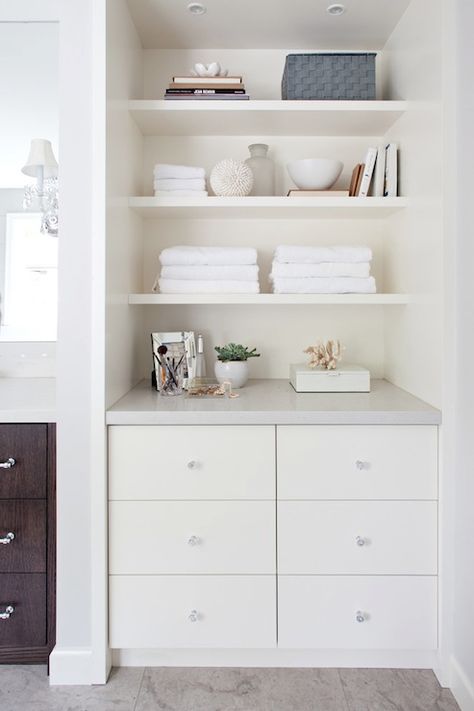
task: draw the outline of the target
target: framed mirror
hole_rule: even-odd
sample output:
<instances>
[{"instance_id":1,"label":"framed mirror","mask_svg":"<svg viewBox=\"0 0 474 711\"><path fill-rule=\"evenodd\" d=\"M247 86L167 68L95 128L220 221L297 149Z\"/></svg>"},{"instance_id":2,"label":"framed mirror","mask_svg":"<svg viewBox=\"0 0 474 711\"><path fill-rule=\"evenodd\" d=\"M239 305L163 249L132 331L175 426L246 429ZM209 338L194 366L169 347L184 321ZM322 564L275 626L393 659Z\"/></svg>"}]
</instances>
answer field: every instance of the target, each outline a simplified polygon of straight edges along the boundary
<instances>
[{"instance_id":1,"label":"framed mirror","mask_svg":"<svg viewBox=\"0 0 474 711\"><path fill-rule=\"evenodd\" d=\"M26 186L35 191L39 181L29 163L27 175L22 170L31 160L31 142L35 139L45 139L45 145L49 141L57 159L58 156L58 118L59 114L58 81L59 23L46 21L3 21L0 14L0 93L7 98L0 113L0 342L50 342L56 340L57 324L57 293L58 237L40 230L44 218L41 201L31 202L26 210L24 204Z\"/></svg>"}]
</instances>

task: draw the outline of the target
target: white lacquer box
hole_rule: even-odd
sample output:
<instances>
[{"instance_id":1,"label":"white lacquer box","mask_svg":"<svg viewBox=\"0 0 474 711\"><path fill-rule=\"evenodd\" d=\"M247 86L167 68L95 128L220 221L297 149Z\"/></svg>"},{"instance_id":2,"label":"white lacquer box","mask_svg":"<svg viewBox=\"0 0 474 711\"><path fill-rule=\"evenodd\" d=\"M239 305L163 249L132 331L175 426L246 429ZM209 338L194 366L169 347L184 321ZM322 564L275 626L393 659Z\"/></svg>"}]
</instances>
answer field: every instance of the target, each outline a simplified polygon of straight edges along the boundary
<instances>
[{"instance_id":1,"label":"white lacquer box","mask_svg":"<svg viewBox=\"0 0 474 711\"><path fill-rule=\"evenodd\" d=\"M336 370L329 370L318 368L313 369L304 364L294 364L290 366L290 381L296 392L370 392L370 371L365 368L356 365L346 364L338 366Z\"/></svg>"}]
</instances>

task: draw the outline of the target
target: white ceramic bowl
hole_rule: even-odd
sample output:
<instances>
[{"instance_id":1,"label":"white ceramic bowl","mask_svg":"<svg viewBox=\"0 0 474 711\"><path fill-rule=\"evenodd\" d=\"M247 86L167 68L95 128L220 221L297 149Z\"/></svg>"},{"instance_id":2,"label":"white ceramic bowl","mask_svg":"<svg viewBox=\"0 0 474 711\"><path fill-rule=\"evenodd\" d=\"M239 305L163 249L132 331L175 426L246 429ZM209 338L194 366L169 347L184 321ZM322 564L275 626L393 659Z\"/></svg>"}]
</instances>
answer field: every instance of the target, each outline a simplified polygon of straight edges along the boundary
<instances>
[{"instance_id":1,"label":"white ceramic bowl","mask_svg":"<svg viewBox=\"0 0 474 711\"><path fill-rule=\"evenodd\" d=\"M326 190L331 188L335 183L339 177L344 166L342 162L334 159L304 159L291 162L287 164L287 169L291 178L300 190Z\"/></svg>"}]
</instances>

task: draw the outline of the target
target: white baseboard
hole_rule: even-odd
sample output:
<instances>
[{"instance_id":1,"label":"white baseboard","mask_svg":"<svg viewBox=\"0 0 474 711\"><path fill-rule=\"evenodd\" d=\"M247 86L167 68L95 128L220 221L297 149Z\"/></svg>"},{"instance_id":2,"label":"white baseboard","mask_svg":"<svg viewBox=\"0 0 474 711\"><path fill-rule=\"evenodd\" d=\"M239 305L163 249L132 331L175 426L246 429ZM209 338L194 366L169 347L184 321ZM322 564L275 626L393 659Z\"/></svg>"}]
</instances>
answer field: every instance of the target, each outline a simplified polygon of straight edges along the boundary
<instances>
[{"instance_id":1,"label":"white baseboard","mask_svg":"<svg viewBox=\"0 0 474 711\"><path fill-rule=\"evenodd\" d=\"M390 650L373 651L369 650L293 650L277 649L257 650L253 649L247 650L197 649L193 650L181 649L164 650L148 649L114 649L112 653L113 666L151 666L216 667L327 667L409 668L433 669L439 663L436 651Z\"/></svg>"},{"instance_id":2,"label":"white baseboard","mask_svg":"<svg viewBox=\"0 0 474 711\"><path fill-rule=\"evenodd\" d=\"M451 690L456 700L462 711L474 711L474 688L472 684L461 666L456 659L452 656L450 665L451 667Z\"/></svg>"},{"instance_id":3,"label":"white baseboard","mask_svg":"<svg viewBox=\"0 0 474 711\"><path fill-rule=\"evenodd\" d=\"M91 649L85 648L61 648L56 646L50 656L50 685L89 685L93 683L92 664L92 653Z\"/></svg>"}]
</instances>

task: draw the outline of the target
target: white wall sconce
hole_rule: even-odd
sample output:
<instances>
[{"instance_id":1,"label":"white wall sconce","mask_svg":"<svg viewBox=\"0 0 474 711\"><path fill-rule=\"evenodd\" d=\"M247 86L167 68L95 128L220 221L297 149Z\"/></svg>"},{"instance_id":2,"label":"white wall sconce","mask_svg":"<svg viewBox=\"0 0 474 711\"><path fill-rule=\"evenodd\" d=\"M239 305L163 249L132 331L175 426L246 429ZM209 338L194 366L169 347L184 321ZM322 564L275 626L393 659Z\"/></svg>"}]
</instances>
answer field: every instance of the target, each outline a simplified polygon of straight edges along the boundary
<instances>
[{"instance_id":1,"label":"white wall sconce","mask_svg":"<svg viewBox=\"0 0 474 711\"><path fill-rule=\"evenodd\" d=\"M58 186L58 163L54 155L51 142L45 139L32 139L27 161L21 172L28 176L36 179L36 184L25 186L24 209L31 208L38 204L42 215L41 232L53 235L58 235L58 215L59 209Z\"/></svg>"}]
</instances>

